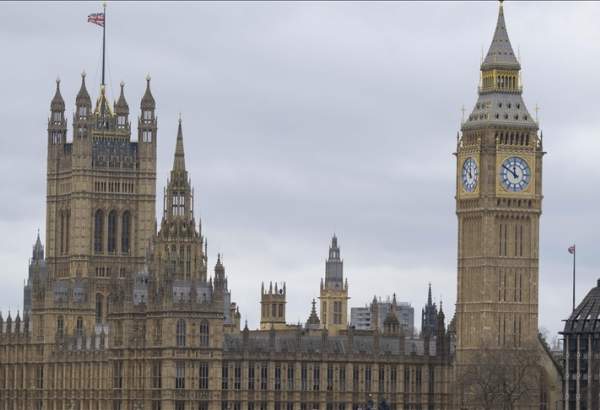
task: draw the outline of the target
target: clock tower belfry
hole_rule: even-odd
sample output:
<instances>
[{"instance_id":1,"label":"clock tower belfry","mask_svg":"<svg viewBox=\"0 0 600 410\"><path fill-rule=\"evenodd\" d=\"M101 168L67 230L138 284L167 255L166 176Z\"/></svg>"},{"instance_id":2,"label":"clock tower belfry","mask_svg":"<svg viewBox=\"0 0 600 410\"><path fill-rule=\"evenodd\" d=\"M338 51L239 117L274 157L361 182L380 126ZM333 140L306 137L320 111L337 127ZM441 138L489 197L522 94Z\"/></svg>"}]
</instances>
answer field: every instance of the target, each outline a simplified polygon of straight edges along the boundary
<instances>
[{"instance_id":1,"label":"clock tower belfry","mask_svg":"<svg viewBox=\"0 0 600 410\"><path fill-rule=\"evenodd\" d=\"M538 333L539 225L542 201L542 140L536 120L532 118L523 101L519 62L513 51L507 32L502 3L500 3L498 19L491 46L481 65L481 74L477 101L473 110L463 123L457 141L457 174L456 211L458 219L458 281L456 314L457 348L459 354L482 347L518 348L534 342Z\"/></svg>"}]
</instances>

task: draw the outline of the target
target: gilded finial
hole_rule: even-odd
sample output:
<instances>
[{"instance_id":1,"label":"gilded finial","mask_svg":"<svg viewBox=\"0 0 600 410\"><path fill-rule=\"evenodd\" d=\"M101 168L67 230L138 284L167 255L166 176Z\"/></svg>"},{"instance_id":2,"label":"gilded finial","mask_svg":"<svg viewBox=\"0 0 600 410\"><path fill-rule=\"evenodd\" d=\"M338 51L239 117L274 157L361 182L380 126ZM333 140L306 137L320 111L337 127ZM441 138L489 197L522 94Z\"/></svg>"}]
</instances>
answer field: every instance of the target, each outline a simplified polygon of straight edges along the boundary
<instances>
[{"instance_id":1,"label":"gilded finial","mask_svg":"<svg viewBox=\"0 0 600 410\"><path fill-rule=\"evenodd\" d=\"M150 82L151 78L150 74L148 73L146 77L146 81L149 82Z\"/></svg>"},{"instance_id":2,"label":"gilded finial","mask_svg":"<svg viewBox=\"0 0 600 410\"><path fill-rule=\"evenodd\" d=\"M84 69L81 73L82 78L85 78L86 76L86 72Z\"/></svg>"},{"instance_id":3,"label":"gilded finial","mask_svg":"<svg viewBox=\"0 0 600 410\"><path fill-rule=\"evenodd\" d=\"M57 76L56 81L57 84L61 83L60 82L60 78L61 77Z\"/></svg>"},{"instance_id":4,"label":"gilded finial","mask_svg":"<svg viewBox=\"0 0 600 410\"><path fill-rule=\"evenodd\" d=\"M123 81L120 82L120 86L122 89L125 85L125 82Z\"/></svg>"},{"instance_id":5,"label":"gilded finial","mask_svg":"<svg viewBox=\"0 0 600 410\"><path fill-rule=\"evenodd\" d=\"M180 111L178 114L178 120L180 124L182 121L182 115Z\"/></svg>"}]
</instances>

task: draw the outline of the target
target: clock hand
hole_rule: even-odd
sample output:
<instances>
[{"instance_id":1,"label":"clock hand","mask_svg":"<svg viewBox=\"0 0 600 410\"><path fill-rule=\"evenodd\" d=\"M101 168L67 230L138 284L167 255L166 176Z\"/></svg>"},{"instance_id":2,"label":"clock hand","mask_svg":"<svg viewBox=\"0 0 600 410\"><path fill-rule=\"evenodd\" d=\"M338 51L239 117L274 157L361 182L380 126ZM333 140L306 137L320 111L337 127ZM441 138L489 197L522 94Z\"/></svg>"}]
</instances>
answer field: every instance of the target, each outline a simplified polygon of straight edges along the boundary
<instances>
[{"instance_id":1,"label":"clock hand","mask_svg":"<svg viewBox=\"0 0 600 410\"><path fill-rule=\"evenodd\" d=\"M517 178L517 176L515 172L503 164L502 163L502 167L508 171L512 174L514 178Z\"/></svg>"}]
</instances>

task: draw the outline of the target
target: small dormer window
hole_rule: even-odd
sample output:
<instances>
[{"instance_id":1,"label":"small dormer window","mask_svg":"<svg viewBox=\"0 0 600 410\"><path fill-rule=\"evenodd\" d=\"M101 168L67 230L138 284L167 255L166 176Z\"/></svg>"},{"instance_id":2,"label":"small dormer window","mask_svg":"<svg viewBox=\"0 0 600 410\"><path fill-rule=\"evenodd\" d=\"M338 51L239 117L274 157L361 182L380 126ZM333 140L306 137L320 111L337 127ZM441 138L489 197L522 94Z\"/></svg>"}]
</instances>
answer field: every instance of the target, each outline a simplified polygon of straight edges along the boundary
<instances>
[{"instance_id":1,"label":"small dormer window","mask_svg":"<svg viewBox=\"0 0 600 410\"><path fill-rule=\"evenodd\" d=\"M56 123L58 123L62 121L62 113L57 111L52 113L52 121Z\"/></svg>"},{"instance_id":2,"label":"small dormer window","mask_svg":"<svg viewBox=\"0 0 600 410\"><path fill-rule=\"evenodd\" d=\"M126 123L126 116L122 115L119 115L117 119L117 125L121 128L125 127Z\"/></svg>"},{"instance_id":3,"label":"small dormer window","mask_svg":"<svg viewBox=\"0 0 600 410\"><path fill-rule=\"evenodd\" d=\"M87 108L86 106L80 106L78 112L79 117L86 117L88 115Z\"/></svg>"},{"instance_id":4,"label":"small dormer window","mask_svg":"<svg viewBox=\"0 0 600 410\"><path fill-rule=\"evenodd\" d=\"M146 121L148 121L152 119L152 111L150 110L144 110L143 113L143 119Z\"/></svg>"}]
</instances>

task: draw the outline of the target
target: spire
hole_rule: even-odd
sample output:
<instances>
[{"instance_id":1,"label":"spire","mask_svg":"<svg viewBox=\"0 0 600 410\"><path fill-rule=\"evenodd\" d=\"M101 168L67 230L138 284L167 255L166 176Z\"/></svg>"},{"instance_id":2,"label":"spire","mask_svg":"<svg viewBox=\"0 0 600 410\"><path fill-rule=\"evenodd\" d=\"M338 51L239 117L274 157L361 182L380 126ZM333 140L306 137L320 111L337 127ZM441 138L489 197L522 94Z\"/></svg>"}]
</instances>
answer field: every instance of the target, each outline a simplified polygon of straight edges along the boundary
<instances>
[{"instance_id":1,"label":"spire","mask_svg":"<svg viewBox=\"0 0 600 410\"><path fill-rule=\"evenodd\" d=\"M183 141L182 124L181 114L179 119L177 136L173 167L173 171L185 171L185 157Z\"/></svg>"},{"instance_id":2,"label":"spire","mask_svg":"<svg viewBox=\"0 0 600 410\"><path fill-rule=\"evenodd\" d=\"M121 81L120 86L120 94L118 100L115 105L115 113L119 115L128 115L129 113L129 107L124 95L124 89L125 83Z\"/></svg>"},{"instance_id":3,"label":"spire","mask_svg":"<svg viewBox=\"0 0 600 410\"><path fill-rule=\"evenodd\" d=\"M320 320L317 314L316 307L316 301L313 297L312 303L312 307L311 312L308 319L306 323L306 327L309 329L318 329L320 326Z\"/></svg>"},{"instance_id":4,"label":"spire","mask_svg":"<svg viewBox=\"0 0 600 410\"><path fill-rule=\"evenodd\" d=\"M221 255L219 252L218 257L215 267L215 274L224 274L224 267L221 260Z\"/></svg>"},{"instance_id":5,"label":"spire","mask_svg":"<svg viewBox=\"0 0 600 410\"><path fill-rule=\"evenodd\" d=\"M429 283L428 296L428 300L427 305L430 306L432 305L432 296L431 287L431 283Z\"/></svg>"},{"instance_id":6,"label":"spire","mask_svg":"<svg viewBox=\"0 0 600 410\"><path fill-rule=\"evenodd\" d=\"M499 12L495 32L488 52L481 66L482 71L496 68L501 69L518 70L520 69L520 65L513 51L507 31L505 21L502 0L499 6Z\"/></svg>"},{"instance_id":7,"label":"spire","mask_svg":"<svg viewBox=\"0 0 600 410\"><path fill-rule=\"evenodd\" d=\"M56 80L56 91L54 96L51 102L51 111L58 112L63 112L65 109L65 104L60 91L60 80L58 77Z\"/></svg>"},{"instance_id":8,"label":"spire","mask_svg":"<svg viewBox=\"0 0 600 410\"><path fill-rule=\"evenodd\" d=\"M41 242L39 230L38 230L37 234L37 238L33 248L32 260L43 260L44 258L44 250L43 246Z\"/></svg>"},{"instance_id":9,"label":"spire","mask_svg":"<svg viewBox=\"0 0 600 410\"><path fill-rule=\"evenodd\" d=\"M79 106L91 106L91 99L86 87L85 80L86 74L84 70L81 74L82 82L81 81L81 86L76 98L76 105Z\"/></svg>"},{"instance_id":10,"label":"spire","mask_svg":"<svg viewBox=\"0 0 600 410\"><path fill-rule=\"evenodd\" d=\"M151 79L150 75L147 75L146 79L147 83L145 92L143 97L141 101L141 106L142 110L146 109L153 110L155 109L155 101L151 92L150 87L150 83Z\"/></svg>"},{"instance_id":11,"label":"spire","mask_svg":"<svg viewBox=\"0 0 600 410\"><path fill-rule=\"evenodd\" d=\"M106 95L106 89L105 85L100 85L100 94L96 102L96 106L95 111L96 115L100 115L101 117L112 116L112 110L109 104L108 99Z\"/></svg>"}]
</instances>

